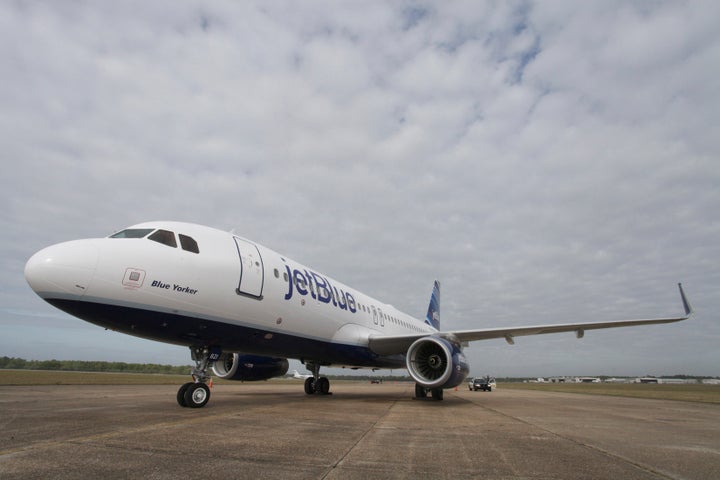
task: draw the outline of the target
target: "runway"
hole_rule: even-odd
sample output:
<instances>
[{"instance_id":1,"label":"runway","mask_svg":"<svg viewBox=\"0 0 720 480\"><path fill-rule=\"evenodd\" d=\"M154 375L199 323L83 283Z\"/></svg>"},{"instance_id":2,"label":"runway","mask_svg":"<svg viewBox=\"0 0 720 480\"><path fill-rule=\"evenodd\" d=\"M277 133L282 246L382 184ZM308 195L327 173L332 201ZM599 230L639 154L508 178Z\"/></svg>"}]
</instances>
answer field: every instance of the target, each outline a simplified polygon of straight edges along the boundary
<instances>
[{"instance_id":1,"label":"runway","mask_svg":"<svg viewBox=\"0 0 720 480\"><path fill-rule=\"evenodd\" d=\"M306 396L300 380L269 383L215 385L209 404L203 409L180 408L175 401L177 386L124 385L120 386L0 386L0 479L108 479L125 478L164 479L189 478L378 479L387 478L604 479L720 479L720 405L500 389L494 392L446 391L444 402L414 400L412 384L333 383L331 396Z\"/></svg>"}]
</instances>

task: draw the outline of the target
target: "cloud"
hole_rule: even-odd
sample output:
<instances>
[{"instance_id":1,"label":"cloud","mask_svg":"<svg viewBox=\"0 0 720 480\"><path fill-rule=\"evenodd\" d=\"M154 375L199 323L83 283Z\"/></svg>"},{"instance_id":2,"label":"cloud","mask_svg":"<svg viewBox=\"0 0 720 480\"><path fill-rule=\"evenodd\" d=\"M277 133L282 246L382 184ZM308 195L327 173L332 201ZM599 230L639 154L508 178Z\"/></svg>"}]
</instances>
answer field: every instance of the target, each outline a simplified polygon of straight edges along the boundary
<instances>
[{"instance_id":1,"label":"cloud","mask_svg":"<svg viewBox=\"0 0 720 480\"><path fill-rule=\"evenodd\" d=\"M0 136L5 174L0 180L4 250L3 308L34 312L39 302L23 288L22 264L33 252L49 244L74 238L105 235L132 223L160 218L190 221L236 231L417 316L423 316L434 277L443 281L443 326L450 328L664 315L679 310L673 284L683 279L693 302L712 313L718 277L710 263L718 256L718 98L717 71L720 55L714 2L641 4L606 2L588 4L509 2L493 5L365 2L356 6L316 3L300 9L291 4L157 3L150 5L6 4L0 17L0 106ZM614 358L603 351L605 343L586 338L570 349L544 336L513 347L481 344L466 350L473 364L488 364L487 351L501 359L493 373L526 371L528 363L514 356L546 355L548 342L556 348L547 363L548 371L572 364L587 370L635 366L647 373L673 340L688 334L685 326L643 331L647 350L635 349L636 336L618 331L601 338L622 352ZM697 340L673 343L674 358L685 359L713 345ZM693 321L709 340L719 334L708 314ZM713 373L717 361L697 366L697 373ZM589 353L576 363L572 357L585 347Z\"/></svg>"}]
</instances>

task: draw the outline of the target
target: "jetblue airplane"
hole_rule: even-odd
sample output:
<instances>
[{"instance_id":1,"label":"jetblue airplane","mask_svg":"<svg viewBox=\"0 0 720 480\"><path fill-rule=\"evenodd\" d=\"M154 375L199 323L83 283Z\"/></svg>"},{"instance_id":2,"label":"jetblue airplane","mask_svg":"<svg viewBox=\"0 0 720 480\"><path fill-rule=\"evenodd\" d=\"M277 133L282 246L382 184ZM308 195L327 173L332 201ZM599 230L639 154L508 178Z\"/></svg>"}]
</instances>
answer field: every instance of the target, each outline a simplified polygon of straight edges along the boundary
<instances>
[{"instance_id":1,"label":"jetblue airplane","mask_svg":"<svg viewBox=\"0 0 720 480\"><path fill-rule=\"evenodd\" d=\"M406 368L416 383L415 397L443 400L443 389L453 388L463 382L470 368L461 348L470 341L503 338L512 345L516 336L574 331L579 339L588 330L674 322L688 319L693 311L679 285L685 316L670 318L449 331L440 329L440 284L435 282L425 320L419 320L296 261L237 235L195 224L162 221L137 224L105 238L76 240L53 245L38 252L27 261L24 274L31 288L48 303L76 317L108 329L148 339L189 347L196 367L191 372L193 380L181 386L176 397L181 407L202 408L210 398L208 369L220 378L245 381L262 380L287 374L288 358L299 359L312 374L303 384L306 394L329 394L330 381L319 374L322 366L340 366L352 368Z\"/></svg>"}]
</instances>

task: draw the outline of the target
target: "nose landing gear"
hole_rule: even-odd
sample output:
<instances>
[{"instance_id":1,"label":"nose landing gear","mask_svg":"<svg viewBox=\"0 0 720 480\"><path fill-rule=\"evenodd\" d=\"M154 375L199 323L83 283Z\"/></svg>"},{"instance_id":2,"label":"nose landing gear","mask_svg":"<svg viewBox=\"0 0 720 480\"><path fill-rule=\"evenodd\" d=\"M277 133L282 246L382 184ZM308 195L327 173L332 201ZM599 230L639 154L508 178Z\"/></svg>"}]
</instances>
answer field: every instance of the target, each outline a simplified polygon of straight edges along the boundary
<instances>
[{"instance_id":1,"label":"nose landing gear","mask_svg":"<svg viewBox=\"0 0 720 480\"><path fill-rule=\"evenodd\" d=\"M205 406L210 398L210 389L207 384L211 377L207 374L207 370L211 367L213 363L219 359L221 352L219 348L201 347L190 347L192 359L195 361L196 365L191 374L194 381L183 384L179 389L177 395L177 402L181 407L198 408Z\"/></svg>"},{"instance_id":2,"label":"nose landing gear","mask_svg":"<svg viewBox=\"0 0 720 480\"><path fill-rule=\"evenodd\" d=\"M198 383L188 382L180 387L177 394L177 400L179 405L183 407L198 408L205 406L209 400L210 396L210 390L207 384L203 383Z\"/></svg>"}]
</instances>

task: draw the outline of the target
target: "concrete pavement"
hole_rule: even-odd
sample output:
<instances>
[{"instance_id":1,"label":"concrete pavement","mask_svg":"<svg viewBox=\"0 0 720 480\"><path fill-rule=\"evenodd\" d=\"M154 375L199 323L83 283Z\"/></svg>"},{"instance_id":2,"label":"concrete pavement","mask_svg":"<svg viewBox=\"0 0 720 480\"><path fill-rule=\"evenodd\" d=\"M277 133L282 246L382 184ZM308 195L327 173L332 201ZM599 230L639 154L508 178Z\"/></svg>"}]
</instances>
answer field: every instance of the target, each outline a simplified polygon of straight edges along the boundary
<instances>
[{"instance_id":1,"label":"concrete pavement","mask_svg":"<svg viewBox=\"0 0 720 480\"><path fill-rule=\"evenodd\" d=\"M203 409L180 408L175 402L176 386L0 386L0 479L110 479L136 477L148 479L207 478L356 479L408 478L593 479L697 479L720 478L720 406L707 404L499 389L493 392L446 391L444 402L414 400L412 384L333 383L331 396L306 396L301 381L215 385L209 404Z\"/></svg>"}]
</instances>

